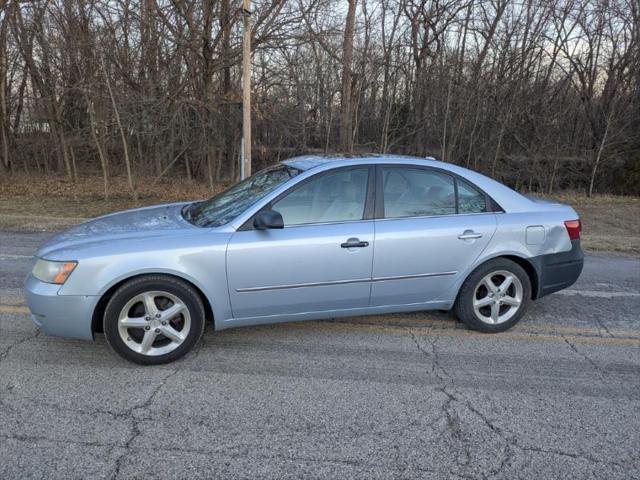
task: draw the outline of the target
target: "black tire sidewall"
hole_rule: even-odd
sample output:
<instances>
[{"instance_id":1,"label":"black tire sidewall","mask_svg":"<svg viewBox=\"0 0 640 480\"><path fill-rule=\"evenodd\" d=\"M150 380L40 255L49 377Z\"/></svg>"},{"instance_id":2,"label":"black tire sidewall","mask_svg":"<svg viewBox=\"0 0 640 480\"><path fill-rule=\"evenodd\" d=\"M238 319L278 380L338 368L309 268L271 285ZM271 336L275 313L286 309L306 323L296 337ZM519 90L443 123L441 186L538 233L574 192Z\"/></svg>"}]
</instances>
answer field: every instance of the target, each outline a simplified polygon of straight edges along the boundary
<instances>
[{"instance_id":1,"label":"black tire sidewall","mask_svg":"<svg viewBox=\"0 0 640 480\"><path fill-rule=\"evenodd\" d=\"M204 330L205 318L204 306L198 293L187 283L177 278L165 275L151 275L133 279L118 288L107 304L103 319L103 328L107 342L114 352L127 360L143 365L157 365L171 362L183 356L193 348L200 338ZM142 293L156 290L165 291L174 295L183 301L189 311L191 319L191 327L186 339L178 348L163 355L155 356L142 355L130 349L120 337L118 329L118 317L122 309L130 299Z\"/></svg>"},{"instance_id":2,"label":"black tire sidewall","mask_svg":"<svg viewBox=\"0 0 640 480\"><path fill-rule=\"evenodd\" d=\"M526 313L531 297L531 282L527 273L523 268L514 261L504 258L496 258L485 263L476 268L466 279L461 288L457 298L455 308L458 318L466 324L469 328L486 333L498 333L507 330L520 321L521 317ZM476 287L482 278L493 271L499 270L508 271L516 276L520 281L523 287L523 299L518 311L512 318L505 322L497 324L489 324L477 318L473 308L473 301Z\"/></svg>"}]
</instances>

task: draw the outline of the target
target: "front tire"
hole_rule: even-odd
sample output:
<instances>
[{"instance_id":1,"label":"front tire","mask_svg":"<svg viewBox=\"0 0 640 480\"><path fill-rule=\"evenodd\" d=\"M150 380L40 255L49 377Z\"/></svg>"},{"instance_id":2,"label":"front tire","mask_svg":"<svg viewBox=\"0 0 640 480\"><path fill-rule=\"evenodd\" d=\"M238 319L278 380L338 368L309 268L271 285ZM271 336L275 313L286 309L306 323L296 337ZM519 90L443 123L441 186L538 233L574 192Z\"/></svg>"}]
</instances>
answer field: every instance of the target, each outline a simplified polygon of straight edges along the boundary
<instances>
[{"instance_id":1,"label":"front tire","mask_svg":"<svg viewBox=\"0 0 640 480\"><path fill-rule=\"evenodd\" d=\"M190 351L202 336L205 322L205 312L203 303L198 293L191 285L177 278L165 275L149 275L130 280L118 288L107 304L103 320L104 333L110 347L119 355L129 361L143 365L155 365L171 362L181 357Z\"/></svg>"},{"instance_id":2,"label":"front tire","mask_svg":"<svg viewBox=\"0 0 640 480\"><path fill-rule=\"evenodd\" d=\"M506 258L497 258L482 264L471 273L462 285L456 302L455 309L458 318L470 328L485 333L496 333L504 331L510 328L520 320L524 314L531 298L531 282L526 272L520 265Z\"/></svg>"}]
</instances>

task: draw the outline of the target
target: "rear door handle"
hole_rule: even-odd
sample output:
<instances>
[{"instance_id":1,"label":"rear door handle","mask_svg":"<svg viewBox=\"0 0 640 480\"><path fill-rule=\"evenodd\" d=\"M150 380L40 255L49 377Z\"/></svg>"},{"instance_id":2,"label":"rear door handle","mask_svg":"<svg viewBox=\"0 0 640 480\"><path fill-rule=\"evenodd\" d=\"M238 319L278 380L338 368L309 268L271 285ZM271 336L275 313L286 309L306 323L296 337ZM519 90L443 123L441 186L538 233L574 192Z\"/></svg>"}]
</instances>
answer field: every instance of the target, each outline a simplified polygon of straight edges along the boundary
<instances>
[{"instance_id":1,"label":"rear door handle","mask_svg":"<svg viewBox=\"0 0 640 480\"><path fill-rule=\"evenodd\" d=\"M365 241L361 241L357 238L349 238L346 243L341 243L341 248L358 248L367 247L369 246L369 242Z\"/></svg>"},{"instance_id":2,"label":"rear door handle","mask_svg":"<svg viewBox=\"0 0 640 480\"><path fill-rule=\"evenodd\" d=\"M462 234L458 236L458 239L464 240L481 238L483 236L481 233L477 233L472 230L465 230Z\"/></svg>"}]
</instances>

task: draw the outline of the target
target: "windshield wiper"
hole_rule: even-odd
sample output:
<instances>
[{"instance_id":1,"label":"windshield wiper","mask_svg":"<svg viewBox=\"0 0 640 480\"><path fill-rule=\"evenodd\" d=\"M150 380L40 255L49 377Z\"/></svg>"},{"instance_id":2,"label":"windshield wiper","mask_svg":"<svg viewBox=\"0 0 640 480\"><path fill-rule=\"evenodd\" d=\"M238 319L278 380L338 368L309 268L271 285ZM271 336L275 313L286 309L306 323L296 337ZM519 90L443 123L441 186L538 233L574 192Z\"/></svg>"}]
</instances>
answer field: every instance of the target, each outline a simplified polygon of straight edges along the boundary
<instances>
[{"instance_id":1,"label":"windshield wiper","mask_svg":"<svg viewBox=\"0 0 640 480\"><path fill-rule=\"evenodd\" d=\"M282 165L289 176L289 178L293 178L294 177L302 172L303 171L299 169L285 164L282 164Z\"/></svg>"},{"instance_id":2,"label":"windshield wiper","mask_svg":"<svg viewBox=\"0 0 640 480\"><path fill-rule=\"evenodd\" d=\"M182 215L184 219L191 223L195 223L192 220L192 207L198 203L200 202L193 202L182 207L181 211L181 215Z\"/></svg>"}]
</instances>

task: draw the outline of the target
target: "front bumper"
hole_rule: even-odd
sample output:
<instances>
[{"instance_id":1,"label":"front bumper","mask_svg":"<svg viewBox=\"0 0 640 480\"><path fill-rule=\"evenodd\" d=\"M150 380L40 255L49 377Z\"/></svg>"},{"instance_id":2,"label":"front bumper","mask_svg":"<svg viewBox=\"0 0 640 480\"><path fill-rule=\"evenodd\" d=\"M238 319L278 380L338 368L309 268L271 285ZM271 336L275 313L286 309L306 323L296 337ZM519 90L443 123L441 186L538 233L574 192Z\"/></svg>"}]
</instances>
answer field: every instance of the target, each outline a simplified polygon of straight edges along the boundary
<instances>
[{"instance_id":1,"label":"front bumper","mask_svg":"<svg viewBox=\"0 0 640 480\"><path fill-rule=\"evenodd\" d=\"M60 285L51 284L42 282L30 274L25 283L26 301L31 313L31 317L34 323L44 332L51 335L93 340L92 323L92 315L99 298L94 296L59 295Z\"/></svg>"},{"instance_id":2,"label":"front bumper","mask_svg":"<svg viewBox=\"0 0 640 480\"><path fill-rule=\"evenodd\" d=\"M566 288L574 284L579 277L582 271L584 263L584 255L581 249L580 240L572 240L572 248L570 251L553 254L542 255L531 259L537 272L538 280L537 298L541 297Z\"/></svg>"}]
</instances>

